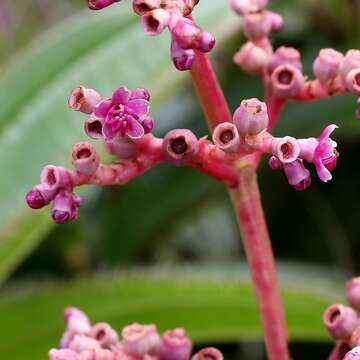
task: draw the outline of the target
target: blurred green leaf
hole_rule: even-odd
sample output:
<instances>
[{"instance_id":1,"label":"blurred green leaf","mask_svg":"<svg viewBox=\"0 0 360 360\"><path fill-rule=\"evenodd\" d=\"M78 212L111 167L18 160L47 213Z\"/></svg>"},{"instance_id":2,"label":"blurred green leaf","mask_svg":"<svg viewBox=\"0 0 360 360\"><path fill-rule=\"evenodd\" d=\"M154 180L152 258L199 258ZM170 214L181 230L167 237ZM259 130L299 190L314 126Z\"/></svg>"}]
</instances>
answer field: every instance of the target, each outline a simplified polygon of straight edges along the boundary
<instances>
[{"instance_id":1,"label":"blurred green leaf","mask_svg":"<svg viewBox=\"0 0 360 360\"><path fill-rule=\"evenodd\" d=\"M253 291L249 283L231 279L239 276L238 272L233 272L231 276L195 275L191 272L191 278L180 272L167 269L161 271L131 272L102 276L96 279L79 281L70 284L45 286L35 289L30 286L28 291L3 293L0 300L0 315L2 326L8 330L3 332L0 347L0 353L11 354L12 360L34 360L45 359L47 351L50 347L56 347L63 330L62 314L64 307L71 305L79 307L86 311L94 322L107 321L118 331L124 326L133 322L156 323L160 331L179 326L185 327L196 344L207 344L261 338L261 326ZM333 301L340 301L335 295L329 296L311 288L313 277L308 277L305 288L295 282L283 289L292 340L328 341L329 338L321 321L323 311Z\"/></svg>"},{"instance_id":2,"label":"blurred green leaf","mask_svg":"<svg viewBox=\"0 0 360 360\"><path fill-rule=\"evenodd\" d=\"M153 95L155 107L166 99L186 79L186 75L176 71L169 60L169 37L165 35L155 38L148 38L141 30L137 18L125 4L120 4L117 11L111 10L93 14L89 12L78 15L39 39L28 53L23 54L19 61L0 78L0 97L2 101L0 112L0 164L2 171L0 178L0 227L1 231L0 250L0 282L4 280L17 264L36 246L43 236L52 226L44 213L40 214L26 209L23 198L27 190L37 182L41 168L48 163L63 165L68 162L72 144L85 139L82 129L81 115L70 112L66 105L66 99L70 90L80 84L98 89L103 95L108 94L121 83L129 87L146 86ZM208 29L219 32L218 40L227 35L235 27L227 26L237 19L229 9L225 8L222 0L215 0L205 6L200 6L196 12L200 24Z\"/></svg>"}]
</instances>

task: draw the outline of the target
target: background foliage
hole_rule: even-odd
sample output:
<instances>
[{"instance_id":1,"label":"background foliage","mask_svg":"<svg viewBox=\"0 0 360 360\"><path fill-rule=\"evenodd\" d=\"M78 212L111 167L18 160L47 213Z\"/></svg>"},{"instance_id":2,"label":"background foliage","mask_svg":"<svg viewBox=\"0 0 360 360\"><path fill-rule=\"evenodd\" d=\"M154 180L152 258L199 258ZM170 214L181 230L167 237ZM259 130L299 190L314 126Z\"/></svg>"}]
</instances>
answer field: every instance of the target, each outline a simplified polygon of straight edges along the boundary
<instances>
[{"instance_id":1,"label":"background foliage","mask_svg":"<svg viewBox=\"0 0 360 360\"><path fill-rule=\"evenodd\" d=\"M24 206L24 192L37 182L40 169L47 163L69 165L71 144L85 139L82 129L82 116L67 110L66 101L69 90L80 83L98 89L104 95L120 84L131 87L147 86L153 95L153 108L159 136L173 127L189 127L201 136L207 131L187 74L176 73L169 61L167 34L157 38L148 38L141 32L138 20L125 2L103 12L92 13L84 9L84 1L66 0L2 0L0 4L0 207L0 318L2 323L0 353L12 355L13 360L45 358L47 347L54 345L61 331L61 309L69 304L82 306L97 320L109 320L117 328L130 321L155 321L162 328L185 324L197 342L221 342L228 358L259 359L263 356L262 348L245 341L259 339L261 335L253 296L249 288L243 251L232 211L225 190L220 184L190 170L163 166L124 187L103 189L89 188L83 192L86 205L78 222L59 227L50 223L48 210L34 213ZM282 273L291 333L301 346L294 344L294 352L299 360L307 348L304 342L329 342L321 324L321 313L327 304L342 297L341 281L360 270L358 185L360 174L354 164L359 147L360 126L354 117L355 97L340 97L310 105L289 104L276 129L276 133L298 136L316 135L326 123L333 122L341 126L337 135L341 157L334 181L326 185L316 181L308 191L299 194L290 188L282 175L268 170L265 161L260 170L259 178L274 248ZM276 46L284 43L301 48L307 73L311 75L311 62L321 47L334 47L340 50L359 46L359 8L354 0L272 0L272 7L285 15L286 30L274 38ZM263 95L261 81L243 74L231 61L232 55L244 40L241 34L241 21L228 9L224 0L202 0L194 15L202 26L214 32L219 42L213 59L232 109L244 98ZM312 345L311 352L327 353L329 345L324 347ZM150 277L138 268L153 269ZM231 345L241 339L242 347ZM39 317L47 319L36 324Z\"/></svg>"}]
</instances>

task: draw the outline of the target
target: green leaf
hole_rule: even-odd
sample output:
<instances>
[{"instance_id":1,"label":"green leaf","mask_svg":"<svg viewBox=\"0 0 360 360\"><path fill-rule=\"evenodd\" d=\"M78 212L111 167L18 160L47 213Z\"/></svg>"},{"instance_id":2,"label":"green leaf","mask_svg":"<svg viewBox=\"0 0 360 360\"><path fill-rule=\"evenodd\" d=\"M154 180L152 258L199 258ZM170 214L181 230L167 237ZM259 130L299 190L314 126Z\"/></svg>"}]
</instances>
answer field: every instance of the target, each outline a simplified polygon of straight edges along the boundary
<instances>
[{"instance_id":1,"label":"green leaf","mask_svg":"<svg viewBox=\"0 0 360 360\"><path fill-rule=\"evenodd\" d=\"M49 348L56 347L63 330L62 314L64 307L71 305L79 307L86 311L94 322L107 321L118 331L124 326L133 322L156 323L160 331L180 326L185 327L196 344L211 344L215 342L227 342L250 339L261 339L262 335L261 326L253 290L248 282L235 280L242 272L236 267L222 276L218 270L215 278L212 273L200 272L196 268L171 270L167 269L140 271L101 276L96 279L79 281L70 284L45 286L21 292L13 291L3 293L0 302L0 312L2 327L0 349L2 354L11 354L12 360L35 360L44 359ZM315 288L314 275L317 271L311 271L311 277L306 278L306 288L294 282L284 288L284 295L291 339L296 340L330 341L321 320L323 311L331 302L339 301L335 291L329 296Z\"/></svg>"},{"instance_id":2,"label":"green leaf","mask_svg":"<svg viewBox=\"0 0 360 360\"><path fill-rule=\"evenodd\" d=\"M104 95L109 95L116 86L125 85L129 87L145 86L152 92L154 109L168 98L188 77L185 73L176 72L169 59L169 36L165 35L155 38L150 38L141 31L138 19L129 8L123 3L106 11L93 13L89 12L79 14L35 41L30 50L19 56L20 60L4 73L0 79L0 98L2 102L0 109L0 166L1 170L0 183L0 284L35 246L52 226L45 213L29 211L24 204L24 194L37 182L41 168L48 163L68 165L72 143L85 140L82 127L82 116L67 110L66 100L70 90L80 84L98 89ZM204 6L199 6L195 14L201 25L216 33L219 40L228 35L237 19L224 5L222 0L215 0Z\"/></svg>"}]
</instances>

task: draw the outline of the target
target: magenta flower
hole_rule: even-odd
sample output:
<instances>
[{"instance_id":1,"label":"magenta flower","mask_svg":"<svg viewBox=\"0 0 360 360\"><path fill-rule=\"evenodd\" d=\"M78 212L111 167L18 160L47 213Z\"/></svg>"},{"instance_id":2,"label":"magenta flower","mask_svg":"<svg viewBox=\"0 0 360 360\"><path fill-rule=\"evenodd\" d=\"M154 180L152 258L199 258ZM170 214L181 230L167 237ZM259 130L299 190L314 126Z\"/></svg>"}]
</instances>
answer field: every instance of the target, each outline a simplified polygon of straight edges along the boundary
<instances>
[{"instance_id":1,"label":"magenta flower","mask_svg":"<svg viewBox=\"0 0 360 360\"><path fill-rule=\"evenodd\" d=\"M111 99L104 100L97 105L94 112L96 117L103 120L103 136L109 141L113 140L117 134L128 137L132 139L139 139L152 130L154 125L152 120L148 116L150 108L150 105L148 100L144 98L144 93L137 90L133 92L124 87L119 87L113 94Z\"/></svg>"},{"instance_id":2,"label":"magenta flower","mask_svg":"<svg viewBox=\"0 0 360 360\"><path fill-rule=\"evenodd\" d=\"M327 182L332 179L331 171L335 169L337 162L338 154L336 150L337 144L329 137L332 133L337 127L337 126L333 124L326 127L321 134L317 139L313 138L298 140L301 149L300 154L300 158L310 162L314 163L317 173L319 177L322 181Z\"/></svg>"},{"instance_id":3,"label":"magenta flower","mask_svg":"<svg viewBox=\"0 0 360 360\"><path fill-rule=\"evenodd\" d=\"M120 1L121 0L87 0L88 6L91 10L100 10L113 4Z\"/></svg>"},{"instance_id":4,"label":"magenta flower","mask_svg":"<svg viewBox=\"0 0 360 360\"><path fill-rule=\"evenodd\" d=\"M58 224L62 224L66 223L71 220L78 218L78 211L82 204L82 199L78 196L66 190L61 190L56 196L53 202L52 211L52 217L54 221Z\"/></svg>"}]
</instances>

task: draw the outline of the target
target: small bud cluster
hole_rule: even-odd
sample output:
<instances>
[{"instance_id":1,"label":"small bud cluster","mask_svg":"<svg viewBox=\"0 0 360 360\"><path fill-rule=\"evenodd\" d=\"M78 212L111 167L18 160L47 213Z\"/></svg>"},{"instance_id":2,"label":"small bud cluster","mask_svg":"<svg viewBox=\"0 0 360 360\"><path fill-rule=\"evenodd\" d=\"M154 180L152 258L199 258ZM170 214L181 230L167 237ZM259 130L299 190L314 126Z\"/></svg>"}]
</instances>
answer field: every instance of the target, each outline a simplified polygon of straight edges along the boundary
<instances>
[{"instance_id":1,"label":"small bud cluster","mask_svg":"<svg viewBox=\"0 0 360 360\"><path fill-rule=\"evenodd\" d=\"M334 304L327 308L324 313L323 320L328 332L338 341L330 358L335 360L360 360L360 278L358 277L347 282L346 286L347 294L347 299L351 307L340 304Z\"/></svg>"},{"instance_id":2,"label":"small bud cluster","mask_svg":"<svg viewBox=\"0 0 360 360\"><path fill-rule=\"evenodd\" d=\"M204 31L189 17L199 0L133 0L133 9L141 18L141 24L145 32L153 37L160 34L168 27L172 37L171 46L171 57L174 64L177 69L182 71L191 69L195 60L195 49L204 53L211 51L215 45L215 39L213 35L208 32ZM96 10L102 9L120 0L88 0L89 9Z\"/></svg>"},{"instance_id":3,"label":"small bud cluster","mask_svg":"<svg viewBox=\"0 0 360 360\"><path fill-rule=\"evenodd\" d=\"M223 360L223 356L221 352L215 348L206 348L201 350L192 356L193 345L185 330L181 328L166 331L160 336L155 325L142 325L137 323L124 327L122 331L121 340L116 332L108 323L99 323L92 325L88 317L80 310L72 307L65 310L65 314L66 330L63 335L61 340L59 349L51 349L49 352L49 360L170 360L200 360L204 359Z\"/></svg>"},{"instance_id":4,"label":"small bud cluster","mask_svg":"<svg viewBox=\"0 0 360 360\"><path fill-rule=\"evenodd\" d=\"M308 80L302 71L301 55L297 49L283 46L274 51L269 38L271 32L280 31L284 23L279 15L266 10L268 0L229 0L230 5L239 15L244 17L244 31L249 40L240 49L234 56L234 61L248 73L261 75L266 86L268 97L273 96L283 100L294 100L308 102L329 97L339 94L352 93L358 96L356 117L360 118L360 50L349 50L345 55L333 49L328 48L320 50L319 54L313 64L314 80Z\"/></svg>"}]
</instances>

